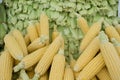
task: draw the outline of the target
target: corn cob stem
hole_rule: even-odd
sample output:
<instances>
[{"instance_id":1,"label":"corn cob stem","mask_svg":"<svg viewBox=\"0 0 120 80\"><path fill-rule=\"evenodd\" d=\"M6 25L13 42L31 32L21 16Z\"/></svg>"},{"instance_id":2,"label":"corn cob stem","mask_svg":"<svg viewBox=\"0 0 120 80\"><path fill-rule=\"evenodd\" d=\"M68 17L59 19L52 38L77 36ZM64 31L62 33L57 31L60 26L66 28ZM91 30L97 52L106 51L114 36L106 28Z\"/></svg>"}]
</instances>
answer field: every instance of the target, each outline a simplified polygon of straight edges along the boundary
<instances>
[{"instance_id":1,"label":"corn cob stem","mask_svg":"<svg viewBox=\"0 0 120 80\"><path fill-rule=\"evenodd\" d=\"M23 80L29 80L29 78L27 74L23 68L20 72L20 76L22 79Z\"/></svg>"}]
</instances>

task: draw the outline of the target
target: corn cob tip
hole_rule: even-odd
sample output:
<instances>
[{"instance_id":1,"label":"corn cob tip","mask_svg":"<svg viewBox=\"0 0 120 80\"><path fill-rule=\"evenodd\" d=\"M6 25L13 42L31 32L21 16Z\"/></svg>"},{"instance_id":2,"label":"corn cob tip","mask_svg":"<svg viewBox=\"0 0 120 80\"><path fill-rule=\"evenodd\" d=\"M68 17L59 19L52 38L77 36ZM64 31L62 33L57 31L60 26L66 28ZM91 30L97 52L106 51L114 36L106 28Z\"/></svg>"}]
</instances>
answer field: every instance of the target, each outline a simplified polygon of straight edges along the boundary
<instances>
[{"instance_id":1,"label":"corn cob tip","mask_svg":"<svg viewBox=\"0 0 120 80\"><path fill-rule=\"evenodd\" d=\"M41 34L40 41L41 43L45 43L49 38L48 36L42 35Z\"/></svg>"},{"instance_id":2,"label":"corn cob tip","mask_svg":"<svg viewBox=\"0 0 120 80\"><path fill-rule=\"evenodd\" d=\"M57 25L54 25L54 30L53 28L54 32L57 32Z\"/></svg>"},{"instance_id":3,"label":"corn cob tip","mask_svg":"<svg viewBox=\"0 0 120 80\"><path fill-rule=\"evenodd\" d=\"M23 59L23 55L18 55L17 58L17 60L21 61Z\"/></svg>"},{"instance_id":4,"label":"corn cob tip","mask_svg":"<svg viewBox=\"0 0 120 80\"><path fill-rule=\"evenodd\" d=\"M102 18L100 18L98 22L101 24L102 24L104 20L103 16Z\"/></svg>"},{"instance_id":5,"label":"corn cob tip","mask_svg":"<svg viewBox=\"0 0 120 80\"><path fill-rule=\"evenodd\" d=\"M14 72L18 72L20 69L24 68L24 64L21 62L13 68L14 70Z\"/></svg>"},{"instance_id":6,"label":"corn cob tip","mask_svg":"<svg viewBox=\"0 0 120 80\"><path fill-rule=\"evenodd\" d=\"M103 20L105 21L103 22L105 26L104 25L105 28L110 26L110 25L107 21Z\"/></svg>"},{"instance_id":7,"label":"corn cob tip","mask_svg":"<svg viewBox=\"0 0 120 80\"><path fill-rule=\"evenodd\" d=\"M64 50L63 49L59 49L58 54L60 54L64 55Z\"/></svg>"},{"instance_id":8,"label":"corn cob tip","mask_svg":"<svg viewBox=\"0 0 120 80\"><path fill-rule=\"evenodd\" d=\"M23 80L29 80L29 78L27 74L23 68L20 72L20 76L22 79Z\"/></svg>"},{"instance_id":9,"label":"corn cob tip","mask_svg":"<svg viewBox=\"0 0 120 80\"><path fill-rule=\"evenodd\" d=\"M73 69L75 72L78 72L78 66L75 65Z\"/></svg>"},{"instance_id":10,"label":"corn cob tip","mask_svg":"<svg viewBox=\"0 0 120 80\"><path fill-rule=\"evenodd\" d=\"M35 74L32 80L37 80L41 77L40 76L39 74Z\"/></svg>"},{"instance_id":11,"label":"corn cob tip","mask_svg":"<svg viewBox=\"0 0 120 80\"><path fill-rule=\"evenodd\" d=\"M110 41L109 40L107 36L104 32L105 31L101 31L99 34L99 39L102 43Z\"/></svg>"},{"instance_id":12,"label":"corn cob tip","mask_svg":"<svg viewBox=\"0 0 120 80\"><path fill-rule=\"evenodd\" d=\"M79 18L83 17L79 14L75 12L72 12Z\"/></svg>"},{"instance_id":13,"label":"corn cob tip","mask_svg":"<svg viewBox=\"0 0 120 80\"><path fill-rule=\"evenodd\" d=\"M111 38L111 43L112 41L113 45L118 46L120 46L120 44L115 38Z\"/></svg>"}]
</instances>

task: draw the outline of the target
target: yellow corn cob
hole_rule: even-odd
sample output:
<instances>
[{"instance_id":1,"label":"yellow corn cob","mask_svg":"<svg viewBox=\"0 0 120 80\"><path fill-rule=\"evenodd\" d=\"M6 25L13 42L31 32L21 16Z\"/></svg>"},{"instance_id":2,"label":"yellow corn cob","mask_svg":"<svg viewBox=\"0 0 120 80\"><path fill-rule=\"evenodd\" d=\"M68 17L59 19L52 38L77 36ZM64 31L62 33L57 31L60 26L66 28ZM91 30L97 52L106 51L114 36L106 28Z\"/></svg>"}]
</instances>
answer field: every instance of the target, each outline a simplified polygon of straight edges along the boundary
<instances>
[{"instance_id":1,"label":"yellow corn cob","mask_svg":"<svg viewBox=\"0 0 120 80\"><path fill-rule=\"evenodd\" d=\"M20 78L23 80L30 80L28 75L27 74L23 68L20 72Z\"/></svg>"},{"instance_id":2,"label":"yellow corn cob","mask_svg":"<svg viewBox=\"0 0 120 80\"><path fill-rule=\"evenodd\" d=\"M120 55L120 42L119 42L114 38L111 39L111 40L118 53L119 57Z\"/></svg>"},{"instance_id":3,"label":"yellow corn cob","mask_svg":"<svg viewBox=\"0 0 120 80\"><path fill-rule=\"evenodd\" d=\"M72 70L69 65L66 65L64 76L64 80L74 80L74 75Z\"/></svg>"},{"instance_id":4,"label":"yellow corn cob","mask_svg":"<svg viewBox=\"0 0 120 80\"><path fill-rule=\"evenodd\" d=\"M30 39L28 34L26 34L24 38L25 42L27 46L30 44Z\"/></svg>"},{"instance_id":5,"label":"yellow corn cob","mask_svg":"<svg viewBox=\"0 0 120 80\"><path fill-rule=\"evenodd\" d=\"M97 78L98 76L99 80L112 80L110 77L110 75L106 68L105 67L98 73L97 74Z\"/></svg>"},{"instance_id":6,"label":"yellow corn cob","mask_svg":"<svg viewBox=\"0 0 120 80\"><path fill-rule=\"evenodd\" d=\"M76 65L76 61L71 54L69 54L70 62L70 66L72 69L73 70L74 68L75 63ZM80 72L77 72L73 71L74 75L75 78L77 78Z\"/></svg>"},{"instance_id":7,"label":"yellow corn cob","mask_svg":"<svg viewBox=\"0 0 120 80\"><path fill-rule=\"evenodd\" d=\"M82 41L81 42L79 50L80 53L84 51L85 49L90 43L97 35L101 29L101 26L103 19L99 19L101 20L97 22L92 25L87 33L84 37Z\"/></svg>"},{"instance_id":8,"label":"yellow corn cob","mask_svg":"<svg viewBox=\"0 0 120 80\"><path fill-rule=\"evenodd\" d=\"M104 20L105 28L105 32L108 36L110 38L114 38L118 41L120 42L120 36L118 32L116 31L115 27L114 27L110 25L106 22Z\"/></svg>"},{"instance_id":9,"label":"yellow corn cob","mask_svg":"<svg viewBox=\"0 0 120 80\"><path fill-rule=\"evenodd\" d=\"M88 24L85 18L81 16L79 16L77 20L77 23L80 28L85 35L88 31L89 29L89 28Z\"/></svg>"},{"instance_id":10,"label":"yellow corn cob","mask_svg":"<svg viewBox=\"0 0 120 80\"><path fill-rule=\"evenodd\" d=\"M15 29L12 31L12 35L13 35L20 46L24 54L22 55L26 56L28 54L27 49L27 48L24 38L22 34L19 30Z\"/></svg>"},{"instance_id":11,"label":"yellow corn cob","mask_svg":"<svg viewBox=\"0 0 120 80\"><path fill-rule=\"evenodd\" d=\"M41 36L45 36L49 37L49 27L48 16L43 12L40 16L40 32ZM45 43L49 44L49 38L48 41Z\"/></svg>"},{"instance_id":12,"label":"yellow corn cob","mask_svg":"<svg viewBox=\"0 0 120 80\"><path fill-rule=\"evenodd\" d=\"M28 75L30 79L32 79L35 73L34 70L30 70L32 71L28 71L27 74Z\"/></svg>"},{"instance_id":13,"label":"yellow corn cob","mask_svg":"<svg viewBox=\"0 0 120 80\"><path fill-rule=\"evenodd\" d=\"M61 51L57 54L54 56L52 64L50 73L49 80L62 80L63 78L65 65L65 59L63 50L61 48Z\"/></svg>"},{"instance_id":14,"label":"yellow corn cob","mask_svg":"<svg viewBox=\"0 0 120 80\"><path fill-rule=\"evenodd\" d=\"M31 41L32 42L37 38L38 38L37 30L36 29L34 24L30 23L28 27L27 28L27 34L28 34Z\"/></svg>"},{"instance_id":15,"label":"yellow corn cob","mask_svg":"<svg viewBox=\"0 0 120 80\"><path fill-rule=\"evenodd\" d=\"M36 28L39 38L41 34L40 31L40 23L36 23L35 26L36 24Z\"/></svg>"},{"instance_id":16,"label":"yellow corn cob","mask_svg":"<svg viewBox=\"0 0 120 80\"><path fill-rule=\"evenodd\" d=\"M8 34L4 37L4 39L5 45L13 58L17 60L21 60L23 58L23 54L22 50L19 45L18 43L12 35Z\"/></svg>"},{"instance_id":17,"label":"yellow corn cob","mask_svg":"<svg viewBox=\"0 0 120 80\"><path fill-rule=\"evenodd\" d=\"M120 36L120 24L116 24L118 25L115 25L115 27L117 31L119 34Z\"/></svg>"},{"instance_id":18,"label":"yellow corn cob","mask_svg":"<svg viewBox=\"0 0 120 80\"><path fill-rule=\"evenodd\" d=\"M12 80L12 69L13 63L13 59L9 53L8 51L3 51L1 56L0 57L0 80Z\"/></svg>"},{"instance_id":19,"label":"yellow corn cob","mask_svg":"<svg viewBox=\"0 0 120 80\"><path fill-rule=\"evenodd\" d=\"M101 31L99 35L100 40L101 44L100 45L100 49L105 62L107 68L109 73L110 73L111 79L114 80L120 80L120 59L116 50L112 43L109 42L108 39L107 35L102 31Z\"/></svg>"},{"instance_id":20,"label":"yellow corn cob","mask_svg":"<svg viewBox=\"0 0 120 80\"><path fill-rule=\"evenodd\" d=\"M90 80L97 80L96 76L95 76Z\"/></svg>"},{"instance_id":21,"label":"yellow corn cob","mask_svg":"<svg viewBox=\"0 0 120 80\"><path fill-rule=\"evenodd\" d=\"M28 44L28 48L27 46L29 52L35 51L36 50L40 48L45 46L47 44L45 43L48 39L48 37L44 36L40 36L42 37L35 39L29 46Z\"/></svg>"},{"instance_id":22,"label":"yellow corn cob","mask_svg":"<svg viewBox=\"0 0 120 80\"><path fill-rule=\"evenodd\" d=\"M41 77L39 80L48 80L48 72L46 73L42 76Z\"/></svg>"},{"instance_id":23,"label":"yellow corn cob","mask_svg":"<svg viewBox=\"0 0 120 80\"><path fill-rule=\"evenodd\" d=\"M38 78L42 75L45 74L45 73L48 69L49 68L51 63L52 63L53 58L57 52L60 47L63 40L62 36L60 34L50 45L44 54L42 58L37 65L35 69L35 74L33 80L37 80L35 78L39 79Z\"/></svg>"},{"instance_id":24,"label":"yellow corn cob","mask_svg":"<svg viewBox=\"0 0 120 80\"><path fill-rule=\"evenodd\" d=\"M99 44L100 46L100 44L98 36L94 38L88 46L83 52L77 60L75 66L74 67L74 71L77 72L83 69L85 65L86 65L91 61L89 60L93 60L92 59L96 54L99 50L100 48Z\"/></svg>"},{"instance_id":25,"label":"yellow corn cob","mask_svg":"<svg viewBox=\"0 0 120 80\"><path fill-rule=\"evenodd\" d=\"M24 57L19 64L14 67L14 72L16 72L20 70L21 69L27 69L34 65L40 60L47 48L48 47L44 47L44 48L39 49Z\"/></svg>"},{"instance_id":26,"label":"yellow corn cob","mask_svg":"<svg viewBox=\"0 0 120 80\"><path fill-rule=\"evenodd\" d=\"M89 80L93 78L105 65L103 58L101 53L99 53L96 57L91 60L83 69L80 73L77 79L78 80Z\"/></svg>"},{"instance_id":27,"label":"yellow corn cob","mask_svg":"<svg viewBox=\"0 0 120 80\"><path fill-rule=\"evenodd\" d=\"M52 33L52 42L59 34L59 32L57 30L57 26L55 24L54 29L54 31Z\"/></svg>"}]
</instances>

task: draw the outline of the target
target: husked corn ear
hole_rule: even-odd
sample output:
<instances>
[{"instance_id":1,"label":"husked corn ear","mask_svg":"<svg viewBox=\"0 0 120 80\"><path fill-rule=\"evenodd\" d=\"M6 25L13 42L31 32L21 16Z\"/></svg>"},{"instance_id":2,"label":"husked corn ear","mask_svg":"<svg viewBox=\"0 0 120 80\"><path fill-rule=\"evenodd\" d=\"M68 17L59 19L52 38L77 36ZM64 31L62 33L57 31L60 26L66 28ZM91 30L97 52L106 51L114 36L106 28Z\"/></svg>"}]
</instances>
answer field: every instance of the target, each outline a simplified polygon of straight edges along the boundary
<instances>
[{"instance_id":1,"label":"husked corn ear","mask_svg":"<svg viewBox=\"0 0 120 80\"><path fill-rule=\"evenodd\" d=\"M40 31L41 31L40 28L40 23L39 22L35 24L36 26L36 28L39 38L41 34Z\"/></svg>"},{"instance_id":2,"label":"husked corn ear","mask_svg":"<svg viewBox=\"0 0 120 80\"><path fill-rule=\"evenodd\" d=\"M48 16L43 12L40 16L40 30L41 36L47 36L49 38L49 25ZM48 39L46 43L49 44L49 39Z\"/></svg>"},{"instance_id":3,"label":"husked corn ear","mask_svg":"<svg viewBox=\"0 0 120 80\"><path fill-rule=\"evenodd\" d=\"M100 48L100 44L98 36L96 37L95 37L87 47L79 57L76 62L75 66L74 67L74 71L77 72L83 69L92 59L97 53L98 52Z\"/></svg>"},{"instance_id":4,"label":"husked corn ear","mask_svg":"<svg viewBox=\"0 0 120 80\"><path fill-rule=\"evenodd\" d=\"M28 34L26 34L24 38L26 45L28 46L30 43L31 42Z\"/></svg>"},{"instance_id":5,"label":"husked corn ear","mask_svg":"<svg viewBox=\"0 0 120 80\"><path fill-rule=\"evenodd\" d=\"M49 80L48 76L48 72L47 71L44 75L43 74L39 80Z\"/></svg>"},{"instance_id":6,"label":"husked corn ear","mask_svg":"<svg viewBox=\"0 0 120 80\"><path fill-rule=\"evenodd\" d=\"M51 68L50 73L49 80L62 80L64 75L65 62L64 51L65 50L60 49L61 51L57 54L54 56Z\"/></svg>"},{"instance_id":7,"label":"husked corn ear","mask_svg":"<svg viewBox=\"0 0 120 80\"><path fill-rule=\"evenodd\" d=\"M111 79L114 80L120 80L120 59L116 50L112 43L109 42L108 39L107 35L102 31L101 31L99 35L100 40L101 44L100 45L100 49L105 62L107 68L109 73L110 73Z\"/></svg>"},{"instance_id":8,"label":"husked corn ear","mask_svg":"<svg viewBox=\"0 0 120 80\"><path fill-rule=\"evenodd\" d=\"M13 36L11 34L7 34L4 38L5 45L13 58L20 61L23 57L23 53L21 48L20 47L20 46Z\"/></svg>"},{"instance_id":9,"label":"husked corn ear","mask_svg":"<svg viewBox=\"0 0 120 80\"><path fill-rule=\"evenodd\" d=\"M91 60L83 69L80 73L77 79L78 80L89 80L93 78L105 65L103 58L101 53L99 53L96 57Z\"/></svg>"},{"instance_id":10,"label":"husked corn ear","mask_svg":"<svg viewBox=\"0 0 120 80\"><path fill-rule=\"evenodd\" d=\"M95 75L91 80L98 80Z\"/></svg>"},{"instance_id":11,"label":"husked corn ear","mask_svg":"<svg viewBox=\"0 0 120 80\"><path fill-rule=\"evenodd\" d=\"M40 16L40 31L41 35L49 36L47 35L49 35L49 25L48 16L43 12Z\"/></svg>"},{"instance_id":12,"label":"husked corn ear","mask_svg":"<svg viewBox=\"0 0 120 80\"><path fill-rule=\"evenodd\" d=\"M32 42L37 38L38 38L37 30L36 29L34 24L30 23L28 27L27 28L27 34L28 34L31 41Z\"/></svg>"},{"instance_id":13,"label":"husked corn ear","mask_svg":"<svg viewBox=\"0 0 120 80\"><path fill-rule=\"evenodd\" d=\"M27 74L28 75L30 79L32 79L35 73L34 70L30 70L32 71L28 71Z\"/></svg>"},{"instance_id":14,"label":"husked corn ear","mask_svg":"<svg viewBox=\"0 0 120 80\"><path fill-rule=\"evenodd\" d=\"M26 56L28 53L26 44L24 38L22 34L19 30L15 29L12 31L12 35L13 35L20 46L24 54L22 55Z\"/></svg>"},{"instance_id":15,"label":"husked corn ear","mask_svg":"<svg viewBox=\"0 0 120 80\"><path fill-rule=\"evenodd\" d=\"M23 80L30 80L27 74L23 68L20 72L20 78Z\"/></svg>"},{"instance_id":16,"label":"husked corn ear","mask_svg":"<svg viewBox=\"0 0 120 80\"><path fill-rule=\"evenodd\" d=\"M12 80L12 69L13 63L13 59L9 53L8 51L3 51L1 56L0 57L0 80Z\"/></svg>"},{"instance_id":17,"label":"husked corn ear","mask_svg":"<svg viewBox=\"0 0 120 80\"><path fill-rule=\"evenodd\" d=\"M35 39L29 46L28 44L28 48L27 46L29 52L35 51L36 50L40 48L45 46L47 44L45 43L48 39L48 37L46 36L40 36L42 37Z\"/></svg>"},{"instance_id":18,"label":"husked corn ear","mask_svg":"<svg viewBox=\"0 0 120 80\"><path fill-rule=\"evenodd\" d=\"M37 80L35 79L38 78L44 74L45 74L45 73L48 69L49 68L51 63L52 63L53 58L61 46L61 44L63 40L62 36L60 34L49 46L48 48L41 59L37 65L35 69L35 74L33 80Z\"/></svg>"},{"instance_id":19,"label":"husked corn ear","mask_svg":"<svg viewBox=\"0 0 120 80\"><path fill-rule=\"evenodd\" d=\"M52 42L59 34L59 32L57 30L57 26L55 24L54 29L54 31L52 33Z\"/></svg>"},{"instance_id":20,"label":"husked corn ear","mask_svg":"<svg viewBox=\"0 0 120 80\"><path fill-rule=\"evenodd\" d=\"M120 55L120 42L119 42L114 38L112 38L111 41L116 49L118 53L119 57Z\"/></svg>"},{"instance_id":21,"label":"husked corn ear","mask_svg":"<svg viewBox=\"0 0 120 80\"><path fill-rule=\"evenodd\" d=\"M36 64L42 57L47 48L48 47L43 47L45 48L41 48L35 51L28 55L23 58L19 64L14 67L14 72L16 72L20 70L21 69L27 69Z\"/></svg>"},{"instance_id":22,"label":"husked corn ear","mask_svg":"<svg viewBox=\"0 0 120 80\"><path fill-rule=\"evenodd\" d=\"M118 25L115 25L115 27L117 31L119 34L120 36L120 24L116 24Z\"/></svg>"},{"instance_id":23,"label":"husked corn ear","mask_svg":"<svg viewBox=\"0 0 120 80\"><path fill-rule=\"evenodd\" d=\"M80 44L79 52L81 52L79 53L83 52L90 43L99 33L101 29L101 26L103 19L99 19L101 20L97 22L92 25L85 36L84 37Z\"/></svg>"},{"instance_id":24,"label":"husked corn ear","mask_svg":"<svg viewBox=\"0 0 120 80\"><path fill-rule=\"evenodd\" d=\"M74 75L72 70L68 64L65 69L64 78L64 80L74 80Z\"/></svg>"},{"instance_id":25,"label":"husked corn ear","mask_svg":"<svg viewBox=\"0 0 120 80\"><path fill-rule=\"evenodd\" d=\"M118 41L120 42L120 36L118 32L116 31L115 27L114 27L110 25L106 22L104 20L105 28L105 32L108 36L110 38L114 38Z\"/></svg>"},{"instance_id":26,"label":"husked corn ear","mask_svg":"<svg viewBox=\"0 0 120 80\"><path fill-rule=\"evenodd\" d=\"M70 66L72 70L74 69L74 65L76 64L76 61L71 54L69 54L70 62ZM77 78L79 74L79 72L77 72L73 71L74 75L75 78Z\"/></svg>"},{"instance_id":27,"label":"husked corn ear","mask_svg":"<svg viewBox=\"0 0 120 80\"><path fill-rule=\"evenodd\" d=\"M110 77L110 75L107 69L105 67L98 73L97 74L97 78L98 76L99 80L112 80Z\"/></svg>"},{"instance_id":28,"label":"husked corn ear","mask_svg":"<svg viewBox=\"0 0 120 80\"><path fill-rule=\"evenodd\" d=\"M85 35L88 31L89 29L89 27L87 21L84 17L80 16L79 16L77 20L77 23L80 28Z\"/></svg>"}]
</instances>

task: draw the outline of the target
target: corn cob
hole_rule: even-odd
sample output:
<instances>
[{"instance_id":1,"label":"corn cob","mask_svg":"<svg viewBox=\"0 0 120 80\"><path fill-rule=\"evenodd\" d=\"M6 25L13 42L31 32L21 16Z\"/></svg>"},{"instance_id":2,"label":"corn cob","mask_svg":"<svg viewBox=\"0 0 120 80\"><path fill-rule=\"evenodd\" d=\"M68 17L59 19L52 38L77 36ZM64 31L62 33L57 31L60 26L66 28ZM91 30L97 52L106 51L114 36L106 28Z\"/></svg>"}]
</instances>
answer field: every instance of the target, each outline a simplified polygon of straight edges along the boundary
<instances>
[{"instance_id":1,"label":"corn cob","mask_svg":"<svg viewBox=\"0 0 120 80\"><path fill-rule=\"evenodd\" d=\"M118 41L120 42L120 36L118 32L116 31L115 27L114 27L110 25L105 21L104 20L105 28L105 32L108 36L110 38L114 38Z\"/></svg>"},{"instance_id":2,"label":"corn cob","mask_svg":"<svg viewBox=\"0 0 120 80\"><path fill-rule=\"evenodd\" d=\"M105 62L107 68L109 73L110 73L111 79L114 80L120 80L120 59L116 50L112 43L109 42L108 39L107 35L102 31L101 31L99 35L100 40L101 44L100 45L100 49Z\"/></svg>"},{"instance_id":3,"label":"corn cob","mask_svg":"<svg viewBox=\"0 0 120 80\"><path fill-rule=\"evenodd\" d=\"M64 53L62 49L59 49L62 51L57 52L59 53L54 56L52 64L50 73L49 80L62 80L63 78L65 65L65 60Z\"/></svg>"},{"instance_id":4,"label":"corn cob","mask_svg":"<svg viewBox=\"0 0 120 80\"><path fill-rule=\"evenodd\" d=\"M25 42L27 46L30 44L30 39L28 34L26 34L24 38Z\"/></svg>"},{"instance_id":5,"label":"corn cob","mask_svg":"<svg viewBox=\"0 0 120 80\"><path fill-rule=\"evenodd\" d=\"M41 77L39 80L48 80L49 79L48 76L48 72L47 72L42 76Z\"/></svg>"},{"instance_id":6,"label":"corn cob","mask_svg":"<svg viewBox=\"0 0 120 80\"><path fill-rule=\"evenodd\" d=\"M64 80L74 80L74 75L72 70L69 65L66 65L64 76Z\"/></svg>"},{"instance_id":7,"label":"corn cob","mask_svg":"<svg viewBox=\"0 0 120 80\"><path fill-rule=\"evenodd\" d=\"M42 37L35 39L29 46L28 44L28 48L27 46L29 52L32 52L40 48L45 46L47 44L45 43L48 39L48 37L44 36L40 36Z\"/></svg>"},{"instance_id":8,"label":"corn cob","mask_svg":"<svg viewBox=\"0 0 120 80\"><path fill-rule=\"evenodd\" d=\"M98 80L95 75L91 80Z\"/></svg>"},{"instance_id":9,"label":"corn cob","mask_svg":"<svg viewBox=\"0 0 120 80\"><path fill-rule=\"evenodd\" d=\"M55 24L54 29L54 31L52 33L52 42L59 34L59 32L57 30L57 26Z\"/></svg>"},{"instance_id":10,"label":"corn cob","mask_svg":"<svg viewBox=\"0 0 120 80\"><path fill-rule=\"evenodd\" d=\"M81 16L78 16L77 23L79 27L82 31L85 35L88 31L89 29L89 28L88 24L85 18Z\"/></svg>"},{"instance_id":11,"label":"corn cob","mask_svg":"<svg viewBox=\"0 0 120 80\"><path fill-rule=\"evenodd\" d=\"M19 45L13 36L9 34L7 34L4 38L5 45L13 58L20 61L23 57L23 53Z\"/></svg>"},{"instance_id":12,"label":"corn cob","mask_svg":"<svg viewBox=\"0 0 120 80\"><path fill-rule=\"evenodd\" d=\"M36 28L39 38L41 34L40 31L40 23L36 23L35 26L36 24Z\"/></svg>"},{"instance_id":13,"label":"corn cob","mask_svg":"<svg viewBox=\"0 0 120 80\"><path fill-rule=\"evenodd\" d=\"M21 69L27 69L34 65L40 60L47 48L48 47L44 47L44 48L39 49L24 57L19 64L14 67L14 72L16 72L20 70Z\"/></svg>"},{"instance_id":14,"label":"corn cob","mask_svg":"<svg viewBox=\"0 0 120 80\"><path fill-rule=\"evenodd\" d=\"M70 66L72 69L73 70L74 68L74 64L75 66L76 61L71 54L69 54L70 62ZM77 78L79 74L79 72L77 72L73 71L74 75L75 78Z\"/></svg>"},{"instance_id":15,"label":"corn cob","mask_svg":"<svg viewBox=\"0 0 120 80\"><path fill-rule=\"evenodd\" d=\"M29 36L31 42L32 42L37 38L38 38L37 30L36 29L34 24L30 23L28 27L27 28L27 33Z\"/></svg>"},{"instance_id":16,"label":"corn cob","mask_svg":"<svg viewBox=\"0 0 120 80\"><path fill-rule=\"evenodd\" d=\"M37 65L35 69L35 74L33 80L37 80L38 78L44 74L45 74L45 73L48 69L49 68L51 63L52 63L53 58L57 52L60 47L63 40L62 36L60 34L50 45L44 54L42 58Z\"/></svg>"},{"instance_id":17,"label":"corn cob","mask_svg":"<svg viewBox=\"0 0 120 80\"><path fill-rule=\"evenodd\" d=\"M49 25L48 16L43 12L40 16L40 32L41 36L47 36L49 38ZM49 44L49 39L48 40L46 43Z\"/></svg>"},{"instance_id":18,"label":"corn cob","mask_svg":"<svg viewBox=\"0 0 120 80\"><path fill-rule=\"evenodd\" d=\"M111 40L118 53L119 57L120 55L120 42L119 42L114 38L111 39Z\"/></svg>"},{"instance_id":19,"label":"corn cob","mask_svg":"<svg viewBox=\"0 0 120 80\"><path fill-rule=\"evenodd\" d=\"M22 34L19 30L15 29L12 31L12 35L13 35L20 46L24 54L22 55L26 56L28 54L27 49L27 47L24 39Z\"/></svg>"},{"instance_id":20,"label":"corn cob","mask_svg":"<svg viewBox=\"0 0 120 80\"><path fill-rule=\"evenodd\" d=\"M117 31L119 34L120 36L120 24L116 24L118 25L115 25L115 27Z\"/></svg>"},{"instance_id":21,"label":"corn cob","mask_svg":"<svg viewBox=\"0 0 120 80\"><path fill-rule=\"evenodd\" d=\"M20 78L23 80L30 80L27 74L23 68L20 72Z\"/></svg>"},{"instance_id":22,"label":"corn cob","mask_svg":"<svg viewBox=\"0 0 120 80\"><path fill-rule=\"evenodd\" d=\"M88 46L83 52L77 60L75 66L74 67L74 71L77 72L83 69L85 65L89 63L99 50L100 48L99 44L100 46L100 44L98 36L94 38Z\"/></svg>"},{"instance_id":23,"label":"corn cob","mask_svg":"<svg viewBox=\"0 0 120 80\"><path fill-rule=\"evenodd\" d=\"M83 69L80 73L77 79L78 80L89 80L93 78L105 65L103 58L101 53L99 53L96 57L91 60Z\"/></svg>"},{"instance_id":24,"label":"corn cob","mask_svg":"<svg viewBox=\"0 0 120 80\"><path fill-rule=\"evenodd\" d=\"M105 67L98 73L97 74L97 78L98 76L99 80L112 80L110 77L110 75L106 68Z\"/></svg>"},{"instance_id":25,"label":"corn cob","mask_svg":"<svg viewBox=\"0 0 120 80\"><path fill-rule=\"evenodd\" d=\"M0 66L1 64L0 71L0 80L12 80L12 69L13 63L13 59L9 53L8 51L3 51L1 56L0 57Z\"/></svg>"},{"instance_id":26,"label":"corn cob","mask_svg":"<svg viewBox=\"0 0 120 80\"><path fill-rule=\"evenodd\" d=\"M101 20L97 22L92 25L87 33L84 37L82 41L81 42L79 50L80 53L84 51L85 49L96 36L99 32L101 30L101 26L103 19L99 19Z\"/></svg>"}]
</instances>

